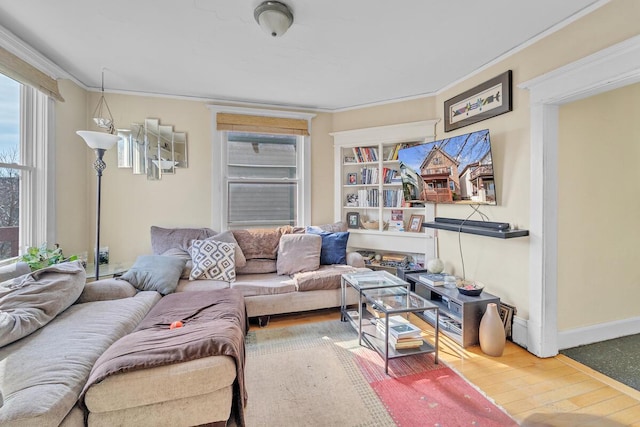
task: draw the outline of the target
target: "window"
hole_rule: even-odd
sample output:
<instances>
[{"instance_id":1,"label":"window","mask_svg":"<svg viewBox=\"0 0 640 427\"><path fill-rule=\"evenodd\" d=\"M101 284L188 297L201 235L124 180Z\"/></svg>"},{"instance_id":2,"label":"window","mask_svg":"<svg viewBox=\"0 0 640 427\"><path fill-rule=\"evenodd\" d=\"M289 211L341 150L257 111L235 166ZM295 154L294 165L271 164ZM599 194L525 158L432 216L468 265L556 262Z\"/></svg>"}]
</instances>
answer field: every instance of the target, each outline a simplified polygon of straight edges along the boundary
<instances>
[{"instance_id":1,"label":"window","mask_svg":"<svg viewBox=\"0 0 640 427\"><path fill-rule=\"evenodd\" d=\"M310 123L315 114L284 111L211 105L213 122L216 130L213 134L212 159L213 170L212 179L212 228L219 230L243 228L266 228L283 225L304 226L310 223L311 188L310 181Z\"/></svg>"},{"instance_id":2,"label":"window","mask_svg":"<svg viewBox=\"0 0 640 427\"><path fill-rule=\"evenodd\" d=\"M20 153L20 96L21 84L5 76L0 74L0 124L0 260L17 256L19 247L19 198L20 175L21 169L17 167L22 165Z\"/></svg>"},{"instance_id":3,"label":"window","mask_svg":"<svg viewBox=\"0 0 640 427\"><path fill-rule=\"evenodd\" d=\"M301 142L304 137L293 135L281 135L239 132L225 132L227 152L227 228L240 228L287 225L299 225L298 214L298 200L300 199L299 156Z\"/></svg>"},{"instance_id":4,"label":"window","mask_svg":"<svg viewBox=\"0 0 640 427\"><path fill-rule=\"evenodd\" d=\"M49 240L53 245L55 236L52 224L51 210L53 195L47 184L52 182L48 175L53 169L48 167L49 158L48 153L53 147L49 144L53 123L51 106L53 102L48 96L28 85L22 84L0 73L0 143L0 261L17 256L21 247L45 244Z\"/></svg>"}]
</instances>

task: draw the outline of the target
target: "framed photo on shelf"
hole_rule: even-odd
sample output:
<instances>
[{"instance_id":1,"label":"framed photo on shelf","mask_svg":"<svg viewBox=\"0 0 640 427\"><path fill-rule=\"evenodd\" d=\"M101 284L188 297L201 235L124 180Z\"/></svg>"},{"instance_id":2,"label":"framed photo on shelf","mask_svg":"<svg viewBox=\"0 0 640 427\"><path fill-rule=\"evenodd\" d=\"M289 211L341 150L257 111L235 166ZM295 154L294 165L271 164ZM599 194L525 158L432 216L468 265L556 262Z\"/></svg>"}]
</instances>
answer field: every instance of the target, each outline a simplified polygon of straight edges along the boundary
<instances>
[{"instance_id":1,"label":"framed photo on shelf","mask_svg":"<svg viewBox=\"0 0 640 427\"><path fill-rule=\"evenodd\" d=\"M356 160L354 156L345 156L344 159L344 163L356 163Z\"/></svg>"},{"instance_id":2,"label":"framed photo on shelf","mask_svg":"<svg viewBox=\"0 0 640 427\"><path fill-rule=\"evenodd\" d=\"M347 215L347 222L348 228L355 229L359 228L360 222L360 214L357 212L348 212Z\"/></svg>"},{"instance_id":3,"label":"framed photo on shelf","mask_svg":"<svg viewBox=\"0 0 640 427\"><path fill-rule=\"evenodd\" d=\"M351 207L357 207L358 205L358 195L354 193L350 193L346 195L346 206Z\"/></svg>"},{"instance_id":4,"label":"framed photo on shelf","mask_svg":"<svg viewBox=\"0 0 640 427\"><path fill-rule=\"evenodd\" d=\"M348 173L347 176L347 184L350 185L356 185L357 183L357 173Z\"/></svg>"},{"instance_id":5,"label":"framed photo on shelf","mask_svg":"<svg viewBox=\"0 0 640 427\"><path fill-rule=\"evenodd\" d=\"M444 102L444 116L445 120L444 127L445 132L447 132L500 115L504 113L512 111L512 71L509 70L483 83Z\"/></svg>"},{"instance_id":6,"label":"framed photo on shelf","mask_svg":"<svg viewBox=\"0 0 640 427\"><path fill-rule=\"evenodd\" d=\"M421 232L424 219L424 215L411 215L409 222L408 232Z\"/></svg>"}]
</instances>

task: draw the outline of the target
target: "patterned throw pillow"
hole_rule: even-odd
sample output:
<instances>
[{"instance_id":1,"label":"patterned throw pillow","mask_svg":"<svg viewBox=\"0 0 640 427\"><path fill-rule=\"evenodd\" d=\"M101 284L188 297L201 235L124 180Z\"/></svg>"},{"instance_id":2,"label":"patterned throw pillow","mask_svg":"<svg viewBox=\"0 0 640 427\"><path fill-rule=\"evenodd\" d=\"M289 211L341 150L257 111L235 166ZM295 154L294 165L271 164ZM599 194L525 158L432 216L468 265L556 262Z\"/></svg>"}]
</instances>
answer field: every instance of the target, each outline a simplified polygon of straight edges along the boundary
<instances>
[{"instance_id":1,"label":"patterned throw pillow","mask_svg":"<svg viewBox=\"0 0 640 427\"><path fill-rule=\"evenodd\" d=\"M232 282L236 280L235 263L235 245L231 243L220 242L212 240L194 240L189 249L193 265L189 280L194 280L202 278Z\"/></svg>"}]
</instances>

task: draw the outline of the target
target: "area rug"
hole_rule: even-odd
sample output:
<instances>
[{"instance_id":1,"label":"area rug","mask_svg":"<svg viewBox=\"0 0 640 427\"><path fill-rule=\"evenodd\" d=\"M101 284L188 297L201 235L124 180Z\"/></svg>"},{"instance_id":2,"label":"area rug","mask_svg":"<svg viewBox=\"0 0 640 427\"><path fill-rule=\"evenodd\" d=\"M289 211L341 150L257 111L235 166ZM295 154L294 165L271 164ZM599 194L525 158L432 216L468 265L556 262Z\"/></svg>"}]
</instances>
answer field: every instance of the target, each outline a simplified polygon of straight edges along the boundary
<instances>
[{"instance_id":1,"label":"area rug","mask_svg":"<svg viewBox=\"0 0 640 427\"><path fill-rule=\"evenodd\" d=\"M384 373L384 361L375 351L363 346L359 346L356 333L350 325L336 320L288 327L252 331L247 335L246 385L249 396L246 412L247 426L452 426L514 426L518 424L462 378L442 363L435 365L433 355L424 354L389 360L389 375Z\"/></svg>"},{"instance_id":2,"label":"area rug","mask_svg":"<svg viewBox=\"0 0 640 427\"><path fill-rule=\"evenodd\" d=\"M570 358L626 385L640 391L640 334L635 334L614 339L562 350L560 353L565 355Z\"/></svg>"}]
</instances>

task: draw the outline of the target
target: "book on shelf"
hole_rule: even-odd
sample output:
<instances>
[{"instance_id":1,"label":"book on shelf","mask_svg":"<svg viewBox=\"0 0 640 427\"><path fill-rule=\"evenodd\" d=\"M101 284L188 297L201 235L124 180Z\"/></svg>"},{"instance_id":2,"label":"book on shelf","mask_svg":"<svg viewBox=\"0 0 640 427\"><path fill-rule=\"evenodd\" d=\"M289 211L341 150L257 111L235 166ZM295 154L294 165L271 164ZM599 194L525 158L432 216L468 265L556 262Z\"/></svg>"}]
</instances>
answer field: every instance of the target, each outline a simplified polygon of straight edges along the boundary
<instances>
[{"instance_id":1,"label":"book on shelf","mask_svg":"<svg viewBox=\"0 0 640 427\"><path fill-rule=\"evenodd\" d=\"M418 348L424 344L424 340L420 337L396 339L392 336L389 339L389 344L397 350L399 349L403 349Z\"/></svg>"},{"instance_id":2,"label":"book on shelf","mask_svg":"<svg viewBox=\"0 0 640 427\"><path fill-rule=\"evenodd\" d=\"M419 279L424 282L432 286L440 286L444 285L444 280L445 274L437 273L425 273L419 275Z\"/></svg>"},{"instance_id":3,"label":"book on shelf","mask_svg":"<svg viewBox=\"0 0 640 427\"><path fill-rule=\"evenodd\" d=\"M410 323L402 324L394 325L389 327L389 331L391 336L397 339L410 338L417 338L421 336L421 330L414 325Z\"/></svg>"},{"instance_id":4,"label":"book on shelf","mask_svg":"<svg viewBox=\"0 0 640 427\"><path fill-rule=\"evenodd\" d=\"M421 329L411 323L405 318L399 315L389 316L389 336L391 340L392 336L395 340L412 338L413 339L421 338ZM376 326L380 331L384 333L386 320L385 318L378 318Z\"/></svg>"}]
</instances>

